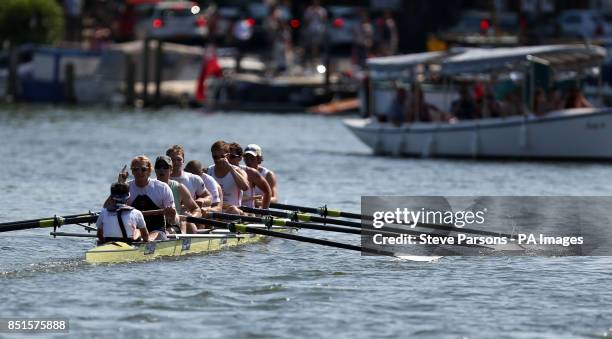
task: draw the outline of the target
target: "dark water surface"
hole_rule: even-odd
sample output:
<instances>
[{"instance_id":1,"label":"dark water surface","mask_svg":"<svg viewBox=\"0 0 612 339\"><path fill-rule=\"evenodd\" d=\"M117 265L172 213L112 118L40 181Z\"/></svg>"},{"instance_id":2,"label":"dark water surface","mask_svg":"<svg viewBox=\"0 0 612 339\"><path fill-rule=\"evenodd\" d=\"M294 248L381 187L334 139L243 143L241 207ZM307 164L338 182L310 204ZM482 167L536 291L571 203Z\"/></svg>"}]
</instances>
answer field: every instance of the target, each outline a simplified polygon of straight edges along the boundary
<instances>
[{"instance_id":1,"label":"dark water surface","mask_svg":"<svg viewBox=\"0 0 612 339\"><path fill-rule=\"evenodd\" d=\"M433 263L418 263L378 257L362 257L357 253L276 239L269 242L207 255L132 264L92 266L82 263L84 252L94 244L91 239L69 238L51 239L48 228L0 234L0 317L69 317L72 338L153 337L247 337L251 338L322 337L376 338L417 336L437 338L546 337L604 337L612 334L612 258L445 258ZM0 184L0 222L98 210L119 170L135 155L144 154L154 158L175 142L185 146L187 160L197 159L210 164L210 145L217 139L234 140L242 144L259 143L264 149L265 164L277 172L281 202L318 206L323 204L350 211L359 211L360 195L612 195L610 163L578 163L397 159L376 157L343 127L340 120L298 115L206 114L169 109L157 112L125 112L24 106L20 108L0 108L0 158L3 162ZM301 234L354 243L356 237L303 230ZM77 226L66 226L63 231L78 231Z\"/></svg>"}]
</instances>

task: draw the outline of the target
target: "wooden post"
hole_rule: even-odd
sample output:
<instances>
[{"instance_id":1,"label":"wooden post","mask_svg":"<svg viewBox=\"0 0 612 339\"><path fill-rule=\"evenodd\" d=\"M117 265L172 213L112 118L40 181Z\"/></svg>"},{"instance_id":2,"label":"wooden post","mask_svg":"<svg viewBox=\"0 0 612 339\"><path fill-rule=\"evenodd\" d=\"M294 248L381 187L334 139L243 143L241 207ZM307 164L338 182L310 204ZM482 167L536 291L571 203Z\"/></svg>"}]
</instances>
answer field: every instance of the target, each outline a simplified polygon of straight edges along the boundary
<instances>
[{"instance_id":1,"label":"wooden post","mask_svg":"<svg viewBox=\"0 0 612 339\"><path fill-rule=\"evenodd\" d=\"M330 90L330 86L331 64L331 60L330 41L329 34L326 30L324 39L325 60L324 58L325 76L325 89L329 94Z\"/></svg>"},{"instance_id":2,"label":"wooden post","mask_svg":"<svg viewBox=\"0 0 612 339\"><path fill-rule=\"evenodd\" d=\"M131 56L128 53L125 58L125 86L124 90L125 100L125 105L133 107L134 106L135 92L135 64Z\"/></svg>"},{"instance_id":3,"label":"wooden post","mask_svg":"<svg viewBox=\"0 0 612 339\"><path fill-rule=\"evenodd\" d=\"M157 40L156 52L155 61L155 70L154 74L155 88L154 103L154 107L157 108L161 107L161 88L163 60L163 44L162 40Z\"/></svg>"},{"instance_id":4,"label":"wooden post","mask_svg":"<svg viewBox=\"0 0 612 339\"><path fill-rule=\"evenodd\" d=\"M17 49L11 44L9 51L9 71L7 79L7 86L6 101L10 103L16 101L17 97L17 92L18 72L17 74L18 62L17 58L18 56Z\"/></svg>"},{"instance_id":5,"label":"wooden post","mask_svg":"<svg viewBox=\"0 0 612 339\"><path fill-rule=\"evenodd\" d=\"M64 72L64 98L67 103L72 104L76 104L77 100L75 92L75 87L74 83L75 81L75 73L74 66L71 62L65 65Z\"/></svg>"},{"instance_id":6,"label":"wooden post","mask_svg":"<svg viewBox=\"0 0 612 339\"><path fill-rule=\"evenodd\" d=\"M141 96L144 108L148 105L148 85L149 79L148 75L149 69L149 46L150 40L148 37L143 40L142 63L141 62L142 75L142 91Z\"/></svg>"},{"instance_id":7,"label":"wooden post","mask_svg":"<svg viewBox=\"0 0 612 339\"><path fill-rule=\"evenodd\" d=\"M367 79L367 85L368 91L367 95L369 99L368 102L369 105L368 110L368 116L377 119L377 116L375 100L375 92L374 94L375 88L373 83L373 79L368 74Z\"/></svg>"}]
</instances>

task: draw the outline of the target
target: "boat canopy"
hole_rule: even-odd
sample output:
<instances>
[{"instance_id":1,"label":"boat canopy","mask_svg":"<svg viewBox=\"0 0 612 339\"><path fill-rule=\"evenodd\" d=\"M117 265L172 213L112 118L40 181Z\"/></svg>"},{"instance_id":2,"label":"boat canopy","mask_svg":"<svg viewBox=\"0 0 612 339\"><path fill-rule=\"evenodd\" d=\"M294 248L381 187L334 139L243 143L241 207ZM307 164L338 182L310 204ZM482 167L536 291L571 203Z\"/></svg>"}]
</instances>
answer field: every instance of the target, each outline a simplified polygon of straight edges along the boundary
<instances>
[{"instance_id":1,"label":"boat canopy","mask_svg":"<svg viewBox=\"0 0 612 339\"><path fill-rule=\"evenodd\" d=\"M606 55L606 51L603 47L580 45L544 45L504 48L464 48L452 49L446 52L429 52L367 59L367 63L372 79L379 80L394 78L413 77L416 69L428 65L436 65L436 71L445 76L452 76L462 74L481 74L516 69L531 59L536 58L541 62L546 62L552 68L556 70L571 70L599 66L602 62Z\"/></svg>"},{"instance_id":2,"label":"boat canopy","mask_svg":"<svg viewBox=\"0 0 612 339\"><path fill-rule=\"evenodd\" d=\"M370 71L370 75L373 79L380 80L405 77L412 78L414 74L414 68L424 64L429 64L448 55L448 52L426 52L422 53L419 53L403 55L399 55L371 58L367 59L366 63L367 67Z\"/></svg>"},{"instance_id":3,"label":"boat canopy","mask_svg":"<svg viewBox=\"0 0 612 339\"><path fill-rule=\"evenodd\" d=\"M486 73L511 68L515 68L520 64L524 63L531 57L536 57L547 62L554 69L570 69L599 66L606 55L605 49L601 47L580 45L549 45L547 46L535 46L504 48L495 48L491 49L481 48L473 48L467 49L462 53L457 54L444 59L441 65L441 73L445 75L454 75L462 73Z\"/></svg>"}]
</instances>

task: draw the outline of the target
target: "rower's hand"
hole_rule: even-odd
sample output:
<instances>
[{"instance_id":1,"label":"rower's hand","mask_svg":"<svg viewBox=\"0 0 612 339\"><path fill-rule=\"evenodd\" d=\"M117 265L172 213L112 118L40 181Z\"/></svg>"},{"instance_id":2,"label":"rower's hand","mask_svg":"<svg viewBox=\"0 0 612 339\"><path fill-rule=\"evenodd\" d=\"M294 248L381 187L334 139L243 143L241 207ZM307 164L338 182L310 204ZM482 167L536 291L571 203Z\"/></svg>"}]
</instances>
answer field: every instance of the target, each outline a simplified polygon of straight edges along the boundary
<instances>
[{"instance_id":1,"label":"rower's hand","mask_svg":"<svg viewBox=\"0 0 612 339\"><path fill-rule=\"evenodd\" d=\"M127 165L125 165L120 172L117 179L117 182L121 183L125 183L126 182L129 175L128 171L127 170Z\"/></svg>"},{"instance_id":2,"label":"rower's hand","mask_svg":"<svg viewBox=\"0 0 612 339\"><path fill-rule=\"evenodd\" d=\"M219 163L223 165L223 166L227 166L232 167L228 159L229 155L230 154L226 154L224 157L219 159Z\"/></svg>"},{"instance_id":3,"label":"rower's hand","mask_svg":"<svg viewBox=\"0 0 612 339\"><path fill-rule=\"evenodd\" d=\"M169 220L174 221L176 217L177 213L175 208L173 207L168 207L164 208L164 214L167 220Z\"/></svg>"}]
</instances>

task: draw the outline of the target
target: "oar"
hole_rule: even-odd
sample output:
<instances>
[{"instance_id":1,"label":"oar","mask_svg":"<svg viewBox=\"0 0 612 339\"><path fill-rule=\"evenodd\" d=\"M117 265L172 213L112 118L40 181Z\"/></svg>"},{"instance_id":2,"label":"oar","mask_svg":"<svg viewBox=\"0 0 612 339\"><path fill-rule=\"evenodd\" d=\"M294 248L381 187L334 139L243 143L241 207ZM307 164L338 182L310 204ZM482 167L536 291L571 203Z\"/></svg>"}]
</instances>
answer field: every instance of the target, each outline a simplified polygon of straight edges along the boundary
<instances>
[{"instance_id":1,"label":"oar","mask_svg":"<svg viewBox=\"0 0 612 339\"><path fill-rule=\"evenodd\" d=\"M232 214L212 212L210 212L206 215L210 218L229 220L240 220L246 222L252 222L266 224L273 226L290 227L311 229L354 234L361 234L361 230L347 228L315 224L309 224L280 219L255 217ZM185 217L184 219L189 222L204 224L220 227L227 227L227 222L218 221L205 218L189 217Z\"/></svg>"},{"instance_id":2,"label":"oar","mask_svg":"<svg viewBox=\"0 0 612 339\"><path fill-rule=\"evenodd\" d=\"M324 217L330 216L331 217L342 217L352 219L373 220L373 216L364 215L336 210L328 209L327 206L317 208L311 207L293 205L277 203L271 203L270 208L280 209L287 210L318 214Z\"/></svg>"},{"instance_id":3,"label":"oar","mask_svg":"<svg viewBox=\"0 0 612 339\"><path fill-rule=\"evenodd\" d=\"M299 211L303 211L309 213L317 213L323 216L328 215L339 216L352 219L370 220L374 220L373 216L359 214L326 209L328 207L317 208L301 206L271 203L269 207L279 209L285 209L298 212L298 218L300 218ZM452 226L426 223L417 223L416 227L426 228L446 231L450 231L491 236L503 236L509 238L516 238L516 235L509 234L498 232L465 228L461 228ZM321 222L332 223L330 220L335 220L329 218L323 217ZM354 227L349 224L351 222L342 221L344 225ZM362 227L362 225L358 223L354 223L361 225L358 227ZM400 226L404 224L396 224Z\"/></svg>"},{"instance_id":4,"label":"oar","mask_svg":"<svg viewBox=\"0 0 612 339\"><path fill-rule=\"evenodd\" d=\"M50 236L51 235L54 237L80 237L91 238L95 238L98 236L97 235L89 233L80 233L60 232L50 232Z\"/></svg>"},{"instance_id":5,"label":"oar","mask_svg":"<svg viewBox=\"0 0 612 339\"><path fill-rule=\"evenodd\" d=\"M38 218L40 219L35 219L19 221L11 222L6 222L0 223L0 228L4 226L8 226L18 224L22 224L38 222L49 219L52 219L50 218ZM88 213L83 213L79 214L69 215L59 217L57 218L62 218L64 219L77 217L89 215L97 215L97 213L94 213L90 212Z\"/></svg>"},{"instance_id":6,"label":"oar","mask_svg":"<svg viewBox=\"0 0 612 339\"><path fill-rule=\"evenodd\" d=\"M395 256L395 253L381 250L342 243L326 240L296 235L294 234L277 232L259 228L252 227L242 224L230 224L230 231L234 232L251 233L275 237L315 244L332 247L345 249L379 255Z\"/></svg>"},{"instance_id":7,"label":"oar","mask_svg":"<svg viewBox=\"0 0 612 339\"><path fill-rule=\"evenodd\" d=\"M86 223L93 223L97 220L99 213L95 213L89 212L90 213L64 216L57 216L50 218L45 218L12 222L8 222L0 224L0 232L4 232L28 229L52 227L59 227L64 225ZM157 210L142 211L143 216L161 214L165 211L162 208Z\"/></svg>"},{"instance_id":8,"label":"oar","mask_svg":"<svg viewBox=\"0 0 612 339\"><path fill-rule=\"evenodd\" d=\"M219 219L237 221L235 220L250 222L261 223L269 225L301 228L328 231L355 234L363 234L367 233L372 234L378 234L390 236L411 235L418 237L424 234L432 236L436 236L436 234L409 229L405 229L387 228L387 230L363 229L360 225L356 227L361 229L352 229L341 227L325 225L291 221L284 219L278 219L271 217L266 218L224 213L213 212L209 212L208 217ZM455 244L452 246L484 248L489 248L486 246L471 244L460 244L456 236L447 236L450 238L454 238Z\"/></svg>"},{"instance_id":9,"label":"oar","mask_svg":"<svg viewBox=\"0 0 612 339\"><path fill-rule=\"evenodd\" d=\"M394 256L395 254L391 252L368 248L342 243L326 240L313 238L287 233L283 233L246 225L243 224L213 220L206 218L202 218L186 216L182 216L181 219L198 224L203 224L221 227L227 227L232 232L250 233L263 235L310 243L333 247L346 249L380 255ZM215 218L223 216L238 217L242 219L243 216L221 213L209 213L208 216ZM284 224L282 220L277 219L274 224L277 226L282 226L293 227L288 224ZM255 218L260 220L263 218ZM286 222L290 224L294 222Z\"/></svg>"},{"instance_id":10,"label":"oar","mask_svg":"<svg viewBox=\"0 0 612 339\"><path fill-rule=\"evenodd\" d=\"M28 229L38 228L55 227L59 227L63 225L71 224L86 223L91 223L96 221L99 215L93 214L87 214L89 215L84 215L64 217L57 217L42 219L9 223L6 223L0 226L0 232L4 232Z\"/></svg>"},{"instance_id":11,"label":"oar","mask_svg":"<svg viewBox=\"0 0 612 339\"><path fill-rule=\"evenodd\" d=\"M332 224L344 226L354 227L361 228L362 224L359 222L319 217L297 212L293 213L263 209L241 206L240 209L246 212L264 215L270 215L283 218L293 219L295 218L300 221L307 222L315 222L327 224Z\"/></svg>"}]
</instances>

